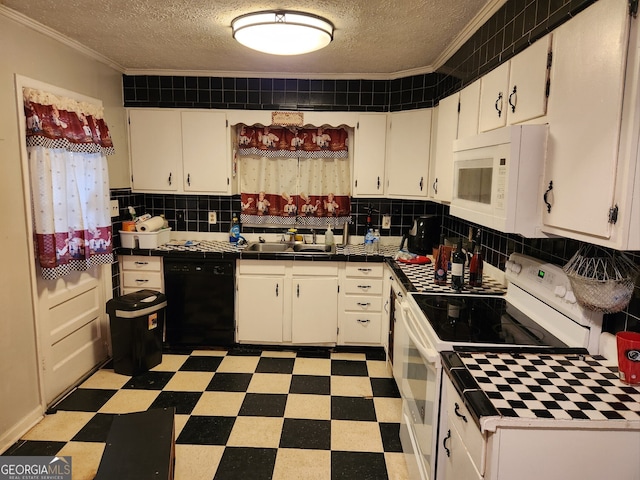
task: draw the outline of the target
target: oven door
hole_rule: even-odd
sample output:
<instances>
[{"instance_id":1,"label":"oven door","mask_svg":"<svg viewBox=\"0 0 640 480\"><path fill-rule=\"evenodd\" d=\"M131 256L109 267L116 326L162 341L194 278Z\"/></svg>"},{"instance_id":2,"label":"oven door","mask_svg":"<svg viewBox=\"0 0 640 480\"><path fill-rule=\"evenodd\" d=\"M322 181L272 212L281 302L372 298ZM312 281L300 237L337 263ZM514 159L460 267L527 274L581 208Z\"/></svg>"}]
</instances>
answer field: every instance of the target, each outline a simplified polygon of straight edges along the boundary
<instances>
[{"instance_id":1,"label":"oven door","mask_svg":"<svg viewBox=\"0 0 640 480\"><path fill-rule=\"evenodd\" d=\"M435 468L437 433L439 413L441 377L441 366L439 354L428 341L419 320L421 315L417 315L406 301L401 308L397 327L400 332L396 339L405 342L406 348L403 349L402 366L402 376L399 386L403 400L403 415L400 436L409 470L417 478L431 480L435 479Z\"/></svg>"}]
</instances>

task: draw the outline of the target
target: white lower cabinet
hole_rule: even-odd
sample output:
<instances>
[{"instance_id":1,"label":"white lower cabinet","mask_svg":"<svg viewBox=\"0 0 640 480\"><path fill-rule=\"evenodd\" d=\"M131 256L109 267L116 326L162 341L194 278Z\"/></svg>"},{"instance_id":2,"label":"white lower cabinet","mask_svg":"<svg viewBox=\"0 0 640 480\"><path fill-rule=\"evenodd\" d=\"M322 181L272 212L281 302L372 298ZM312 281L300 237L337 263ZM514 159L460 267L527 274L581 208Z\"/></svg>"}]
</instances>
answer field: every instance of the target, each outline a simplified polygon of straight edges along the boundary
<instances>
[{"instance_id":1,"label":"white lower cabinet","mask_svg":"<svg viewBox=\"0 0 640 480\"><path fill-rule=\"evenodd\" d=\"M308 344L335 344L337 340L338 278L338 264L334 262L247 260L238 260L236 320L237 326L237 343Z\"/></svg>"},{"instance_id":2,"label":"white lower cabinet","mask_svg":"<svg viewBox=\"0 0 640 480\"><path fill-rule=\"evenodd\" d=\"M541 480L596 480L613 477L619 480L637 480L640 476L640 462L637 455L640 450L640 432L619 421L554 420L550 419L521 419L517 421L513 418L504 420L498 417L483 420L484 431L480 430L448 376L443 374L446 402L446 416L448 425L442 425L439 446L443 451L439 456L438 479L451 480Z\"/></svg>"},{"instance_id":3,"label":"white lower cabinet","mask_svg":"<svg viewBox=\"0 0 640 480\"><path fill-rule=\"evenodd\" d=\"M481 480L483 477L479 474L467 449L466 448L461 436L451 422L450 418L449 428L445 437L443 445L448 451L446 458L446 465L443 480Z\"/></svg>"},{"instance_id":4,"label":"white lower cabinet","mask_svg":"<svg viewBox=\"0 0 640 480\"><path fill-rule=\"evenodd\" d=\"M388 320L384 321L382 311L383 280L384 264L354 263L347 263L342 272L339 312L339 330L338 343L344 345L383 345L382 335L388 330L385 326Z\"/></svg>"},{"instance_id":5,"label":"white lower cabinet","mask_svg":"<svg viewBox=\"0 0 640 480\"><path fill-rule=\"evenodd\" d=\"M164 286L162 264L162 257L140 256L131 256L125 255L118 257L120 266L120 294L124 295L144 289L155 290L155 291L164 292Z\"/></svg>"},{"instance_id":6,"label":"white lower cabinet","mask_svg":"<svg viewBox=\"0 0 640 480\"><path fill-rule=\"evenodd\" d=\"M241 307L238 311L237 332L237 342L258 343L264 342L273 343L279 343L283 341L284 288L284 276L239 275L237 281L237 296L238 302Z\"/></svg>"}]
</instances>

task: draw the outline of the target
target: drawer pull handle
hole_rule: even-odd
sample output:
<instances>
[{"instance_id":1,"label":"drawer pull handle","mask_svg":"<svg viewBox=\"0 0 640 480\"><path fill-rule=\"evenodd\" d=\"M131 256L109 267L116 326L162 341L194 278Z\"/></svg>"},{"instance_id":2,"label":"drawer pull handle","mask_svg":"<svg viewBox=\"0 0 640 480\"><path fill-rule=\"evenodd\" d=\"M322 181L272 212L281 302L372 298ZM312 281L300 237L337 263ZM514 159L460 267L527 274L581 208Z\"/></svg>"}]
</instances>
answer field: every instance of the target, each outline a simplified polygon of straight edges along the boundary
<instances>
[{"instance_id":1,"label":"drawer pull handle","mask_svg":"<svg viewBox=\"0 0 640 480\"><path fill-rule=\"evenodd\" d=\"M455 404L455 409L454 411L455 415L462 419L466 424L468 422L466 416L460 413L459 411L460 407L458 403L456 401Z\"/></svg>"},{"instance_id":2,"label":"drawer pull handle","mask_svg":"<svg viewBox=\"0 0 640 480\"><path fill-rule=\"evenodd\" d=\"M361 324L366 324L370 322L370 319L358 319L357 322Z\"/></svg>"},{"instance_id":3,"label":"drawer pull handle","mask_svg":"<svg viewBox=\"0 0 640 480\"><path fill-rule=\"evenodd\" d=\"M367 307L371 305L370 302L362 303L364 302L358 302L357 305L363 307Z\"/></svg>"},{"instance_id":4,"label":"drawer pull handle","mask_svg":"<svg viewBox=\"0 0 640 480\"><path fill-rule=\"evenodd\" d=\"M448 441L451 437L451 430L448 430L446 437L443 440L443 446L446 452L447 457L449 457L451 456L451 452L449 448L446 445L447 439Z\"/></svg>"},{"instance_id":5,"label":"drawer pull handle","mask_svg":"<svg viewBox=\"0 0 640 480\"><path fill-rule=\"evenodd\" d=\"M368 289L372 287L369 285L358 285L358 288L364 289Z\"/></svg>"},{"instance_id":6,"label":"drawer pull handle","mask_svg":"<svg viewBox=\"0 0 640 480\"><path fill-rule=\"evenodd\" d=\"M135 260L135 264L138 265L148 265L148 262L136 261Z\"/></svg>"},{"instance_id":7,"label":"drawer pull handle","mask_svg":"<svg viewBox=\"0 0 640 480\"><path fill-rule=\"evenodd\" d=\"M373 270L370 268L358 268L358 271L363 272L370 272Z\"/></svg>"},{"instance_id":8,"label":"drawer pull handle","mask_svg":"<svg viewBox=\"0 0 640 480\"><path fill-rule=\"evenodd\" d=\"M136 283L145 283L149 281L148 279L135 279Z\"/></svg>"}]
</instances>

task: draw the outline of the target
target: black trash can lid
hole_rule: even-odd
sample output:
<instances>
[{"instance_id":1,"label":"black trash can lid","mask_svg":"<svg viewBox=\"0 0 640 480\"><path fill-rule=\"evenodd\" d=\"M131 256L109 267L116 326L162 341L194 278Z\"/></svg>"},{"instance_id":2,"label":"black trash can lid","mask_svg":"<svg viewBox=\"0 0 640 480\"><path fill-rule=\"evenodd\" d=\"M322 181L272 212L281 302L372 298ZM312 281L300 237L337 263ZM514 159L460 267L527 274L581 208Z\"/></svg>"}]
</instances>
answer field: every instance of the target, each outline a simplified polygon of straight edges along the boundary
<instances>
[{"instance_id":1,"label":"black trash can lid","mask_svg":"<svg viewBox=\"0 0 640 480\"><path fill-rule=\"evenodd\" d=\"M166 298L164 294L160 292L146 289L131 293L112 299L107 302L107 313L113 313L117 310L131 311L135 311L155 306L166 302Z\"/></svg>"}]
</instances>

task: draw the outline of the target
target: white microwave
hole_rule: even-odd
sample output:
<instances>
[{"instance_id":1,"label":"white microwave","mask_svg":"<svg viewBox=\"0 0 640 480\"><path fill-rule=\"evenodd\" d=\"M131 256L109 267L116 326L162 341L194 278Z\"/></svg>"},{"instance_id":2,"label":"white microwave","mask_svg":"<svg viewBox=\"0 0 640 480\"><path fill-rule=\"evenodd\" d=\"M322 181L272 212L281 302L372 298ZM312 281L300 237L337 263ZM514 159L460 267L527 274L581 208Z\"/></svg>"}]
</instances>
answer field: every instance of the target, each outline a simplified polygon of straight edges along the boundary
<instances>
[{"instance_id":1,"label":"white microwave","mask_svg":"<svg viewBox=\"0 0 640 480\"><path fill-rule=\"evenodd\" d=\"M545 237L541 230L543 200L541 196L541 187L547 142L548 126L544 125L520 125L510 126L454 141L454 178L453 193L449 214L504 233L514 233L530 238Z\"/></svg>"}]
</instances>

